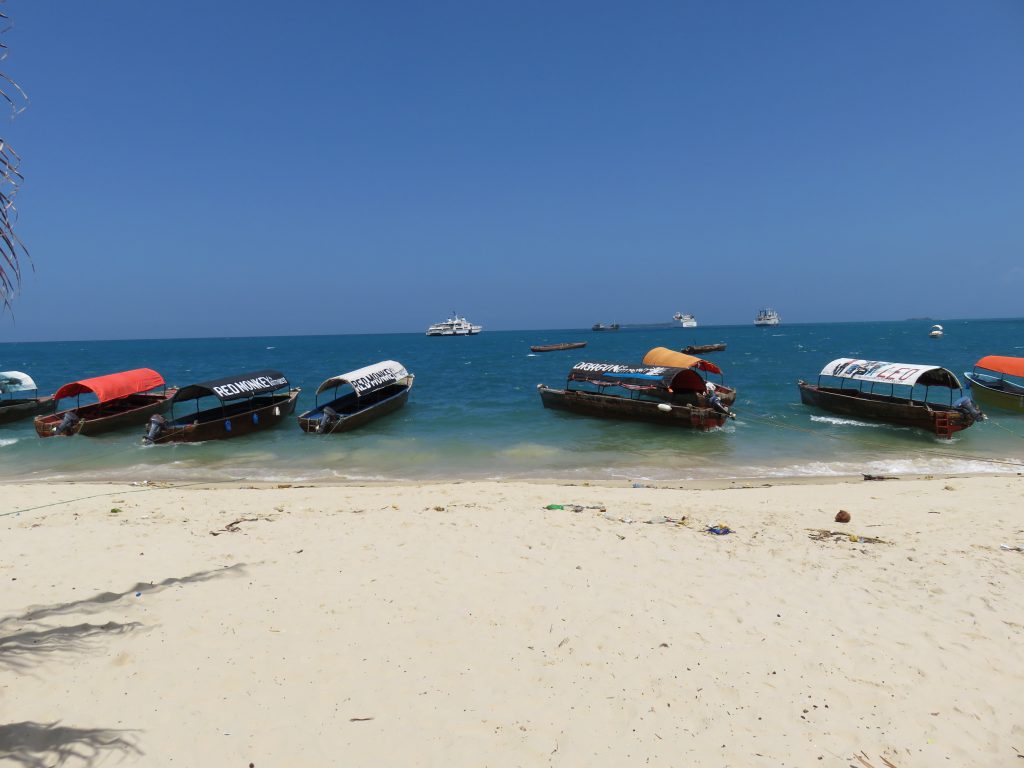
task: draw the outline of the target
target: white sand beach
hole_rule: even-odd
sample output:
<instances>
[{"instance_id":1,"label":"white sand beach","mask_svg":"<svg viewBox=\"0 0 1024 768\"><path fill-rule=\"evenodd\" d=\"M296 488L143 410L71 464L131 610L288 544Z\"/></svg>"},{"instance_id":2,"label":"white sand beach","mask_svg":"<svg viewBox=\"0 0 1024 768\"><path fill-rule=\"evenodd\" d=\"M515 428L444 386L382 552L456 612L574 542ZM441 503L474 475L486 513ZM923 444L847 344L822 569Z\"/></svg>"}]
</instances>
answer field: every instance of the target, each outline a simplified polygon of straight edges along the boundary
<instances>
[{"instance_id":1,"label":"white sand beach","mask_svg":"<svg viewBox=\"0 0 1024 768\"><path fill-rule=\"evenodd\" d=\"M0 583L0 764L19 766L632 766L1020 766L1024 742L1024 553L999 547L1024 545L1022 476L846 482L696 490L487 482L359 487L161 487L71 484L0 486ZM721 522L735 532L711 536L705 527ZM833 522L840 508L853 516L849 524ZM548 511L550 502L586 507Z\"/></svg>"}]
</instances>

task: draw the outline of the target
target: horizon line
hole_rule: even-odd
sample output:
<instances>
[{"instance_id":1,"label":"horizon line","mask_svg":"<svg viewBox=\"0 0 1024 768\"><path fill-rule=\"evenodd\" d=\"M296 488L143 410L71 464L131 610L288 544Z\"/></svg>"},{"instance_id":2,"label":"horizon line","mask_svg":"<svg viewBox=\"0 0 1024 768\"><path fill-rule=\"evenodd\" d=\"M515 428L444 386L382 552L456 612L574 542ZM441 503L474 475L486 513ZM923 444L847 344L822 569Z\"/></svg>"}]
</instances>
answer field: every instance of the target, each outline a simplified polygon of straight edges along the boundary
<instances>
[{"instance_id":1,"label":"horizon line","mask_svg":"<svg viewBox=\"0 0 1024 768\"><path fill-rule=\"evenodd\" d=\"M74 343L126 342L131 341L179 341L225 339L254 339L386 335L426 335L421 331L402 331L376 332L362 331L343 333L300 333L286 334L186 336L75 339L44 339L29 341L0 341L0 345L17 344ZM752 322L700 325L696 328L687 328L662 321L654 323L620 323L621 330L677 330L691 332L705 328L723 328L756 327ZM791 326L926 322L940 319L931 317L916 318L863 320L787 322L765 328L779 328ZM591 327L560 328L517 328L495 330L490 333L514 333L556 331L592 331ZM982 317L978 318L956 318L942 319L944 323L979 321L1024 321L1024 317Z\"/></svg>"}]
</instances>

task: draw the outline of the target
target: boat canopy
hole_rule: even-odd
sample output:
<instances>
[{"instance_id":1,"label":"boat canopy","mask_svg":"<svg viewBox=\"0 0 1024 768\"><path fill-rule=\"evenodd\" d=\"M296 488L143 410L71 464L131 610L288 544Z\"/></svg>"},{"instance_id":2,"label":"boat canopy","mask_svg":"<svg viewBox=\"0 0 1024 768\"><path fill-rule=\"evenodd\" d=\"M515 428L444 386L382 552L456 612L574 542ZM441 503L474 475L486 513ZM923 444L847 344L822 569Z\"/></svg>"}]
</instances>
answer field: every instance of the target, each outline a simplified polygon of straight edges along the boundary
<instances>
[{"instance_id":1,"label":"boat canopy","mask_svg":"<svg viewBox=\"0 0 1024 768\"><path fill-rule=\"evenodd\" d=\"M1016 357L990 355L981 358L974 366L999 373L1013 376L1024 377L1024 358ZM1 379L5 374L0 374Z\"/></svg>"},{"instance_id":2,"label":"boat canopy","mask_svg":"<svg viewBox=\"0 0 1024 768\"><path fill-rule=\"evenodd\" d=\"M27 374L17 371L5 371L0 373L0 394L4 394L23 391L36 390L37 386L31 377Z\"/></svg>"},{"instance_id":3,"label":"boat canopy","mask_svg":"<svg viewBox=\"0 0 1024 768\"><path fill-rule=\"evenodd\" d=\"M174 402L201 398L207 396L213 396L225 401L266 394L290 385L282 372L268 369L241 374L189 385L180 389L173 399Z\"/></svg>"},{"instance_id":4,"label":"boat canopy","mask_svg":"<svg viewBox=\"0 0 1024 768\"><path fill-rule=\"evenodd\" d=\"M54 399L58 400L88 392L93 392L101 403L148 391L165 384L163 377L153 369L141 368L113 374L81 380L63 385L54 395Z\"/></svg>"},{"instance_id":5,"label":"boat canopy","mask_svg":"<svg viewBox=\"0 0 1024 768\"><path fill-rule=\"evenodd\" d=\"M643 359L643 364L681 368L693 368L721 375L721 369L714 363L683 353L674 351L664 347L657 347L650 350Z\"/></svg>"},{"instance_id":6,"label":"boat canopy","mask_svg":"<svg viewBox=\"0 0 1024 768\"><path fill-rule=\"evenodd\" d=\"M617 386L632 390L691 391L703 391L707 385L704 380L693 368L635 365L587 361L578 363L572 368L568 377L568 381L580 381L592 383L600 387Z\"/></svg>"},{"instance_id":7,"label":"boat canopy","mask_svg":"<svg viewBox=\"0 0 1024 768\"><path fill-rule=\"evenodd\" d=\"M394 384L400 380L409 377L409 372L399 363L392 360L386 360L356 370L329 378L320 385L316 393L318 395L325 391L347 383L352 386L357 396L362 396Z\"/></svg>"},{"instance_id":8,"label":"boat canopy","mask_svg":"<svg viewBox=\"0 0 1024 768\"><path fill-rule=\"evenodd\" d=\"M841 358L832 361L823 368L820 375L874 383L895 384L909 386L921 385L926 386L939 386L955 389L961 388L960 382L952 371L938 366L886 362L846 358Z\"/></svg>"}]
</instances>

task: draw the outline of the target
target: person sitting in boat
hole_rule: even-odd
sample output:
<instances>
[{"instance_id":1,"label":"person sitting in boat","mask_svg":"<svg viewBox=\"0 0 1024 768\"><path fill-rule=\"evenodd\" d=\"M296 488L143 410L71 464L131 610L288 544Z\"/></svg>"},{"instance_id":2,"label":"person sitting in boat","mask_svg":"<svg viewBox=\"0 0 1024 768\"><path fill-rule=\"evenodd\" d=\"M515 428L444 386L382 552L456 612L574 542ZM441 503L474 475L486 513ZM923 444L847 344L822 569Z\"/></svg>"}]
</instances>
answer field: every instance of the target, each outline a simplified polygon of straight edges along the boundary
<instances>
[{"instance_id":1,"label":"person sitting in boat","mask_svg":"<svg viewBox=\"0 0 1024 768\"><path fill-rule=\"evenodd\" d=\"M721 400L717 392L716 386L711 382L706 382L705 398L709 406L715 410L727 415L730 418L735 418L735 416L725 404Z\"/></svg>"}]
</instances>

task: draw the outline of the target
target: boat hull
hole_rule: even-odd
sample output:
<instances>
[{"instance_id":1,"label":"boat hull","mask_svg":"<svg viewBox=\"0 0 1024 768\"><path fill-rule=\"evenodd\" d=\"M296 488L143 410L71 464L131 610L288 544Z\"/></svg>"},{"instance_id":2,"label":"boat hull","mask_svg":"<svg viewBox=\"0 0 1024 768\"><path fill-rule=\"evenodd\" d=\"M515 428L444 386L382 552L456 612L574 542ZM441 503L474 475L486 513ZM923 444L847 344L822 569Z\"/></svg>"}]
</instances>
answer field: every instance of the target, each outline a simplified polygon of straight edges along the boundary
<instances>
[{"instance_id":1,"label":"boat hull","mask_svg":"<svg viewBox=\"0 0 1024 768\"><path fill-rule=\"evenodd\" d=\"M159 394L136 394L103 403L96 403L35 417L34 422L35 429L39 437L69 436L74 435L92 436L127 427L145 424L152 415L162 413L170 407L170 401L178 391L176 387L171 387ZM72 433L57 435L55 431L65 415L72 411L76 412L80 419Z\"/></svg>"},{"instance_id":2,"label":"boat hull","mask_svg":"<svg viewBox=\"0 0 1024 768\"><path fill-rule=\"evenodd\" d=\"M800 381L798 385L802 403L845 416L922 429L940 437L949 437L954 433L968 428L974 421L953 407L862 392L857 390L823 387Z\"/></svg>"},{"instance_id":3,"label":"boat hull","mask_svg":"<svg viewBox=\"0 0 1024 768\"><path fill-rule=\"evenodd\" d=\"M202 442L214 440L235 438L273 428L281 423L294 412L295 406L301 388L293 388L286 393L254 398L259 406L255 408L233 410L229 407L225 416L218 418L205 418L189 424L169 422L165 429L151 441L158 444L181 442ZM236 404L244 408L246 401Z\"/></svg>"},{"instance_id":4,"label":"boat hull","mask_svg":"<svg viewBox=\"0 0 1024 768\"><path fill-rule=\"evenodd\" d=\"M538 353L576 349L582 348L587 346L587 342L574 342L572 343L565 343L546 345L531 346L530 348L531 352Z\"/></svg>"},{"instance_id":5,"label":"boat hull","mask_svg":"<svg viewBox=\"0 0 1024 768\"><path fill-rule=\"evenodd\" d=\"M339 417L319 434L336 434L351 431L377 419L400 410L406 405L412 387L411 383L399 391L380 400L360 408L354 395L350 395L353 409L351 413L339 413ZM321 423L322 407L305 412L297 417L299 426L305 433L318 433ZM326 405L333 407L330 402Z\"/></svg>"},{"instance_id":6,"label":"boat hull","mask_svg":"<svg viewBox=\"0 0 1024 768\"><path fill-rule=\"evenodd\" d=\"M668 404L576 390L557 389L538 384L538 390L544 407L592 417L646 422L682 428L688 428L706 431L723 425L728 417L724 414L709 408L696 407L688 404ZM667 410L658 406L668 406Z\"/></svg>"},{"instance_id":7,"label":"boat hull","mask_svg":"<svg viewBox=\"0 0 1024 768\"><path fill-rule=\"evenodd\" d=\"M726 343L715 343L717 344L697 345L691 345L683 348L680 351L685 354L695 355L700 354L719 351L724 351L726 348Z\"/></svg>"},{"instance_id":8,"label":"boat hull","mask_svg":"<svg viewBox=\"0 0 1024 768\"><path fill-rule=\"evenodd\" d=\"M1019 387L1011 382L994 378L990 381L986 382L977 374L965 371L964 375L970 383L972 397L978 402L988 407L992 407L1019 413L1024 413L1024 387Z\"/></svg>"},{"instance_id":9,"label":"boat hull","mask_svg":"<svg viewBox=\"0 0 1024 768\"><path fill-rule=\"evenodd\" d=\"M11 423L23 419L52 412L56 404L51 395L41 398L31 398L0 401L0 424Z\"/></svg>"}]
</instances>

